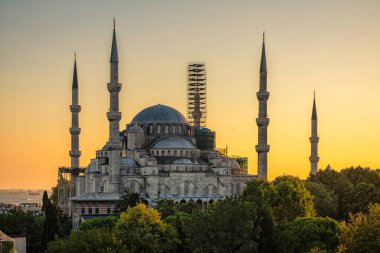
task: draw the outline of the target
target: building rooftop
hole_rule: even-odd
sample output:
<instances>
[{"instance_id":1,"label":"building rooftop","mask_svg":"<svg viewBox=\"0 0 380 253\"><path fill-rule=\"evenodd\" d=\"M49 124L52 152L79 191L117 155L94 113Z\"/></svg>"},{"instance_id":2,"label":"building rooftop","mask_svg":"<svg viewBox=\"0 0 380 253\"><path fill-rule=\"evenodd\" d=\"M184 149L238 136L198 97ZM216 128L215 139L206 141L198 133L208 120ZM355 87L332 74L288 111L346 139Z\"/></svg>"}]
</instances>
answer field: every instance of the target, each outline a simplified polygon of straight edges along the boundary
<instances>
[{"instance_id":1,"label":"building rooftop","mask_svg":"<svg viewBox=\"0 0 380 253\"><path fill-rule=\"evenodd\" d=\"M71 198L70 199L70 200L77 201L115 201L119 200L121 194L108 192L106 193L87 193Z\"/></svg>"},{"instance_id":2,"label":"building rooftop","mask_svg":"<svg viewBox=\"0 0 380 253\"><path fill-rule=\"evenodd\" d=\"M193 149L195 148L193 144L189 141L183 138L176 136L171 136L163 139L154 144L153 149Z\"/></svg>"},{"instance_id":3,"label":"building rooftop","mask_svg":"<svg viewBox=\"0 0 380 253\"><path fill-rule=\"evenodd\" d=\"M178 111L175 109L171 107L159 104L157 105L151 106L141 111L132 119L132 123L179 123L181 124L188 123L187 119Z\"/></svg>"}]
</instances>

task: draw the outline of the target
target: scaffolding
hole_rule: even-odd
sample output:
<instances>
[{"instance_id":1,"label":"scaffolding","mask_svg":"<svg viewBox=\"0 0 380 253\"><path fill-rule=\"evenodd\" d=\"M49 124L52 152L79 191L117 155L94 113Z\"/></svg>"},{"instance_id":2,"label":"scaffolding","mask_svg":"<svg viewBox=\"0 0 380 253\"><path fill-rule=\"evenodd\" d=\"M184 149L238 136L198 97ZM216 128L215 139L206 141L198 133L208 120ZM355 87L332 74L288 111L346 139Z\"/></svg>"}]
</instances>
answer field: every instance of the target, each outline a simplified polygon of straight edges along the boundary
<instances>
[{"instance_id":1,"label":"scaffolding","mask_svg":"<svg viewBox=\"0 0 380 253\"><path fill-rule=\"evenodd\" d=\"M72 196L74 189L71 189L72 185L72 179L80 175L84 175L85 171L85 168L77 168L63 167L59 167L58 172L58 206L65 212L63 213L69 214L69 198L74 196Z\"/></svg>"},{"instance_id":2,"label":"scaffolding","mask_svg":"<svg viewBox=\"0 0 380 253\"><path fill-rule=\"evenodd\" d=\"M202 127L206 126L207 111L206 108L206 72L204 63L197 63L193 62L188 64L188 68L187 69L188 73L187 86L187 112L190 123L196 130Z\"/></svg>"},{"instance_id":3,"label":"scaffolding","mask_svg":"<svg viewBox=\"0 0 380 253\"><path fill-rule=\"evenodd\" d=\"M233 155L232 157L231 155L231 158L235 159L239 165L242 170L243 175L244 174L248 174L248 157L237 156Z\"/></svg>"}]
</instances>

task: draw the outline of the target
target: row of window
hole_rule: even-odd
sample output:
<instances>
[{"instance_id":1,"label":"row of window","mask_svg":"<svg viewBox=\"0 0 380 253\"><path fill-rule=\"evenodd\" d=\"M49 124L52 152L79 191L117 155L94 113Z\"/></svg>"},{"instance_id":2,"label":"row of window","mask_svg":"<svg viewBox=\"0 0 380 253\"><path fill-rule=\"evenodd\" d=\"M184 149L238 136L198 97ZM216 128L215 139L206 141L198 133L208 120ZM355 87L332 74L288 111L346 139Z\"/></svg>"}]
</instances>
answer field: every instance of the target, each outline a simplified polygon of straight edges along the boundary
<instances>
[{"instance_id":1,"label":"row of window","mask_svg":"<svg viewBox=\"0 0 380 253\"><path fill-rule=\"evenodd\" d=\"M79 210L81 210L81 214L94 214L99 214L99 209L98 207L94 208L90 207L88 208L83 207ZM107 208L107 214L111 214L111 210L112 212L111 208ZM86 213L86 209L87 209L87 213Z\"/></svg>"},{"instance_id":2,"label":"row of window","mask_svg":"<svg viewBox=\"0 0 380 253\"><path fill-rule=\"evenodd\" d=\"M177 149L172 150L168 149L169 150L151 150L151 155L156 156L172 156L170 155L177 156L194 156L198 153L197 151L185 150L175 150Z\"/></svg>"},{"instance_id":3,"label":"row of window","mask_svg":"<svg viewBox=\"0 0 380 253\"><path fill-rule=\"evenodd\" d=\"M149 125L148 128L148 134L155 134L153 133L160 134L162 133L167 134L171 133L174 134L182 134L184 131L184 134L190 135L191 134L191 130L188 127L180 125L164 125L162 128L160 124L155 126L153 125Z\"/></svg>"}]
</instances>

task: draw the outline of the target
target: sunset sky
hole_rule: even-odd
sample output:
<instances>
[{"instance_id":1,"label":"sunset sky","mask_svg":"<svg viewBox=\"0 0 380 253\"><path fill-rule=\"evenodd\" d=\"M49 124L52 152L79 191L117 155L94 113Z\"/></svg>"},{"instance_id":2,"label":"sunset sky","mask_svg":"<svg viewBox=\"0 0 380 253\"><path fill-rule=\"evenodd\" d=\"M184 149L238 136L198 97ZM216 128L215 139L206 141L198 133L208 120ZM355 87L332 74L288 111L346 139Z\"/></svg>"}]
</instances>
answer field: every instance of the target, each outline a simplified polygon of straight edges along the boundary
<instances>
[{"instance_id":1,"label":"sunset sky","mask_svg":"<svg viewBox=\"0 0 380 253\"><path fill-rule=\"evenodd\" d=\"M148 106L160 103L173 107L186 114L186 64L191 61L205 61L208 75L208 113L207 126L217 132L217 147L229 146L229 154L249 156L249 173L257 174L257 154L254 147L257 142L257 127L255 121L258 111L259 67L263 31L265 30L268 70L268 88L270 92L268 111L270 122L268 129L268 142L271 148L268 157L268 172L270 180L284 173L306 178L310 170L310 122L314 89L316 93L320 142L319 147L319 168L324 168L329 164L337 170L353 165L380 168L380 0L303 1L210 1L156 1L22 1L0 0L0 6L0 162L0 189L13 188L50 188L56 183L58 166L69 165L71 115L70 110L74 51L77 55L79 85L80 125L82 131L80 136L81 166L86 166L95 155L95 150L102 147L108 138L108 122L106 116L109 104L109 95L106 84L109 80L109 61L112 31L112 18L116 18L117 39L119 52L119 79L123 86L120 95L120 107L122 112L121 129L141 110Z\"/></svg>"}]
</instances>

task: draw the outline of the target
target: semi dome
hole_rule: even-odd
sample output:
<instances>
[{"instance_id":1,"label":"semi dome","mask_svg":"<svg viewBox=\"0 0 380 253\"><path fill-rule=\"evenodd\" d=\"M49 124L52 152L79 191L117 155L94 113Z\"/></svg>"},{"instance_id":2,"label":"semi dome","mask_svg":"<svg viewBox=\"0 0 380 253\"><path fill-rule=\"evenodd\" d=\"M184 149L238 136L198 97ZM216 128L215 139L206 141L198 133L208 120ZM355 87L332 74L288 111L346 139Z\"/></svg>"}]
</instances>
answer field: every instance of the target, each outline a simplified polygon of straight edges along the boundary
<instances>
[{"instance_id":1,"label":"semi dome","mask_svg":"<svg viewBox=\"0 0 380 253\"><path fill-rule=\"evenodd\" d=\"M193 163L190 159L186 158L180 158L175 160L171 163L174 164L193 164Z\"/></svg>"},{"instance_id":2,"label":"semi dome","mask_svg":"<svg viewBox=\"0 0 380 253\"><path fill-rule=\"evenodd\" d=\"M127 131L127 133L140 133L144 134L144 133L143 129L139 126L135 124L131 126L130 126Z\"/></svg>"},{"instance_id":3,"label":"semi dome","mask_svg":"<svg viewBox=\"0 0 380 253\"><path fill-rule=\"evenodd\" d=\"M132 123L147 123L145 122L154 123L175 123L180 124L189 123L186 119L180 112L175 109L171 107L159 104L157 105L151 106L142 110L132 119Z\"/></svg>"},{"instance_id":4,"label":"semi dome","mask_svg":"<svg viewBox=\"0 0 380 253\"><path fill-rule=\"evenodd\" d=\"M176 136L173 136L162 139L155 144L154 143L153 149L194 149L194 147L191 143L191 142L183 138L181 138Z\"/></svg>"}]
</instances>

